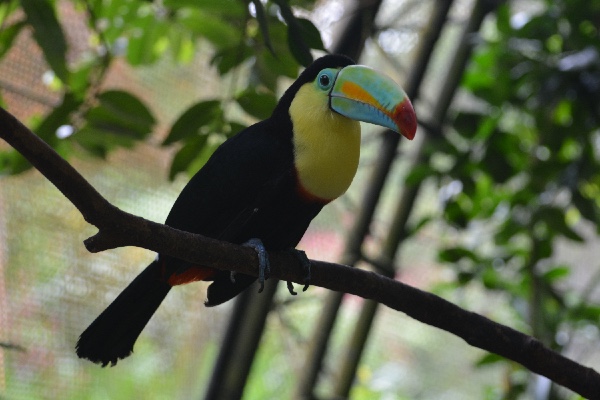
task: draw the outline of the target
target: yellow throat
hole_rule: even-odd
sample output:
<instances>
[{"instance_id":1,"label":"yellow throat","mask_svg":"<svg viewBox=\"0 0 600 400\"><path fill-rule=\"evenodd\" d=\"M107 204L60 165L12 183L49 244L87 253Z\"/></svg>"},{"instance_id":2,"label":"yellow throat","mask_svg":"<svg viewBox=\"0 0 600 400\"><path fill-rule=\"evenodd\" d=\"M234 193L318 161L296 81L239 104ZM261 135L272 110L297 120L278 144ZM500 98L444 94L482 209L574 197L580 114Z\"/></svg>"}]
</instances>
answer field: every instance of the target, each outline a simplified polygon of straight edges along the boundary
<instances>
[{"instance_id":1,"label":"yellow throat","mask_svg":"<svg viewBox=\"0 0 600 400\"><path fill-rule=\"evenodd\" d=\"M358 166L360 151L360 123L329 110L327 93L319 90L310 82L301 87L291 104L289 112L293 125L294 132L293 136L295 152L295 164L299 180L303 189L311 195L327 201L333 200L343 194L349 187L355 175Z\"/></svg>"}]
</instances>

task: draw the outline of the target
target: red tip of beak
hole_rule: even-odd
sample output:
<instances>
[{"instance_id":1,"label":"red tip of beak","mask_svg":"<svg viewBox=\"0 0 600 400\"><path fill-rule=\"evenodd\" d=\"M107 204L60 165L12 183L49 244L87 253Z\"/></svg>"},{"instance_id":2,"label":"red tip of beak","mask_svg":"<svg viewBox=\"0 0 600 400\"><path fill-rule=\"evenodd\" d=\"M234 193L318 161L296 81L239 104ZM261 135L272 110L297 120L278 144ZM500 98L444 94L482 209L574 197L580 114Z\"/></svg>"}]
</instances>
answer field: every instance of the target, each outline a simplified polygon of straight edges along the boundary
<instances>
[{"instance_id":1,"label":"red tip of beak","mask_svg":"<svg viewBox=\"0 0 600 400\"><path fill-rule=\"evenodd\" d=\"M417 118L410 100L406 97L396 108L393 114L393 118L397 123L400 133L408 139L411 140L413 139L416 133L417 127Z\"/></svg>"}]
</instances>

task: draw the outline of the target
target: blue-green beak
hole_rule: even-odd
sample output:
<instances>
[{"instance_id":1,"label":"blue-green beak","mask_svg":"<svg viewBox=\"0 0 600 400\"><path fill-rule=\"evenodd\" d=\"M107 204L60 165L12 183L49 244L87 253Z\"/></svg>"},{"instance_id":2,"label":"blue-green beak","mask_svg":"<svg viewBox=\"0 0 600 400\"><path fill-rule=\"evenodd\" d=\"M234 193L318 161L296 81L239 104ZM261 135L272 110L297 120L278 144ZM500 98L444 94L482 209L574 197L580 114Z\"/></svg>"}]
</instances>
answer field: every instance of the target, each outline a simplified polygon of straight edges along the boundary
<instances>
[{"instance_id":1,"label":"blue-green beak","mask_svg":"<svg viewBox=\"0 0 600 400\"><path fill-rule=\"evenodd\" d=\"M387 76L363 65L351 65L340 70L336 77L335 82L329 94L330 98L330 108L336 112L351 119L367 122L386 127L399 133L411 140L415 137L417 126L417 119L411 103L406 94L399 85Z\"/></svg>"}]
</instances>

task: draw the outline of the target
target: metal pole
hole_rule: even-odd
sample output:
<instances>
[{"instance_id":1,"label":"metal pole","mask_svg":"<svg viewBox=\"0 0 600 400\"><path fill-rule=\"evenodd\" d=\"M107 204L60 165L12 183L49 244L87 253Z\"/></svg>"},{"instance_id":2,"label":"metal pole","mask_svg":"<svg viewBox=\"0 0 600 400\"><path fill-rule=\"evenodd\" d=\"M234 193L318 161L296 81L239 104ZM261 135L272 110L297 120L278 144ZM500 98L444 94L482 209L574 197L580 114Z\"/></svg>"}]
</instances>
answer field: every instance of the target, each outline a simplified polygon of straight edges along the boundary
<instances>
[{"instance_id":1,"label":"metal pole","mask_svg":"<svg viewBox=\"0 0 600 400\"><path fill-rule=\"evenodd\" d=\"M448 110L461 79L471 53L473 42L472 38L479 30L482 22L486 15L492 11L488 1L479 1L474 6L456 51L433 112L432 119L429 125L434 127L433 132L429 132L418 148L418 153L413 162L414 166L429 160L426 151L427 146L435 139L435 133L440 132ZM333 394L340 397L348 397L360 359L365 347L379 304L372 301L365 301L351 338L340 364L340 371ZM394 260L399 246L406 237L406 225L412 210L421 185L421 183L410 186L404 186L386 241L383 246L381 262L388 265L387 271L393 271Z\"/></svg>"},{"instance_id":2,"label":"metal pole","mask_svg":"<svg viewBox=\"0 0 600 400\"><path fill-rule=\"evenodd\" d=\"M242 398L243 393L253 360L260 342L268 314L271 308L272 301L277 289L278 280L268 280L265 284L265 290L259 294L255 286L251 287L236 298L234 308L230 317L229 322L209 384L204 398L208 400L230 400Z\"/></svg>"}]
</instances>

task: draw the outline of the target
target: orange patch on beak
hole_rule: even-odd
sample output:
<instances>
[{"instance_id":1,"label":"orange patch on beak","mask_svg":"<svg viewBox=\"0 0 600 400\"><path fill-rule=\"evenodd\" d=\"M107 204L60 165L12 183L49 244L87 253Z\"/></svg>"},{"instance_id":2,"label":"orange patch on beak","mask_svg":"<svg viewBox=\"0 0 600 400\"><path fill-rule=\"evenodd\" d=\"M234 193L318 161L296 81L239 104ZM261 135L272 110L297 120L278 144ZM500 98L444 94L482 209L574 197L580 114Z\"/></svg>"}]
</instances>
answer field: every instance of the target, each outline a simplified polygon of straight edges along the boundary
<instances>
[{"instance_id":1,"label":"orange patch on beak","mask_svg":"<svg viewBox=\"0 0 600 400\"><path fill-rule=\"evenodd\" d=\"M346 81L341 88L341 91L350 98L372 105L381 110L381 106L377 100L368 92L356 83L350 81Z\"/></svg>"},{"instance_id":2,"label":"orange patch on beak","mask_svg":"<svg viewBox=\"0 0 600 400\"><path fill-rule=\"evenodd\" d=\"M417 128L417 122L415 113L410 101L407 97L399 104L395 108L392 112L387 109L373 96L367 91L359 85L351 81L343 82L343 84L340 91L350 98L369 105L375 108L383 114L390 118L395 124L400 132L407 138L411 140L414 138Z\"/></svg>"}]
</instances>

